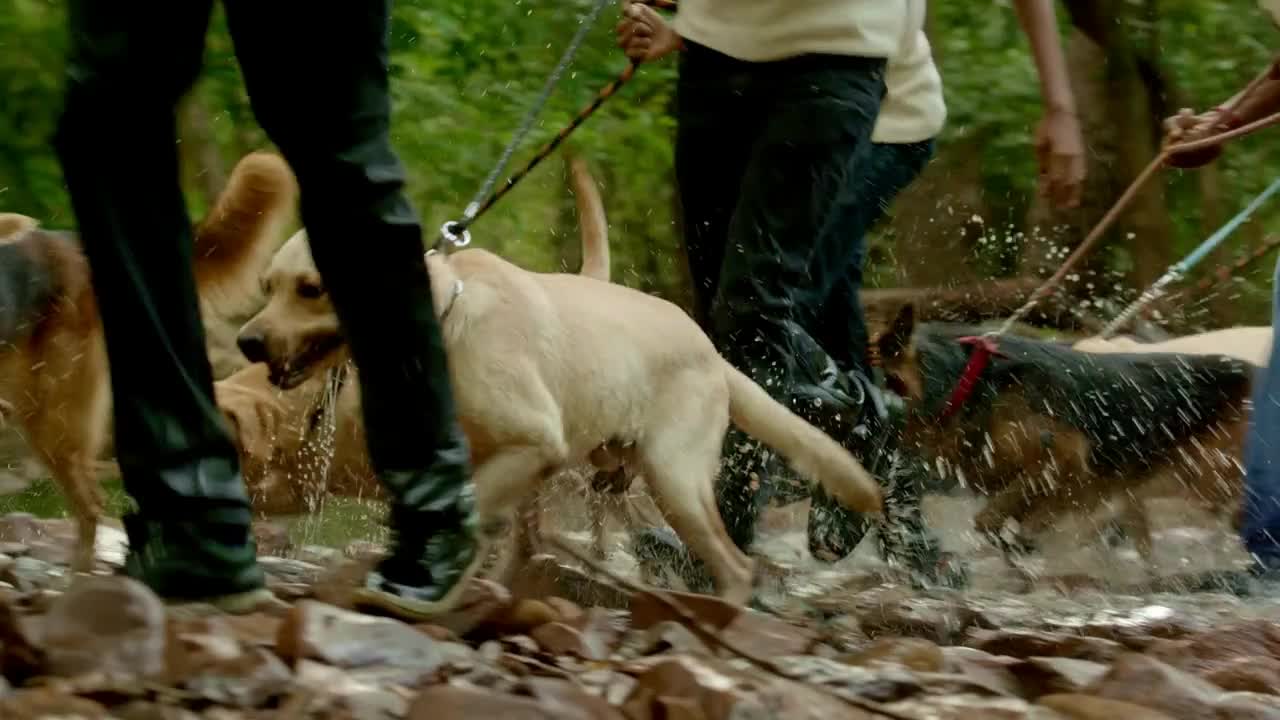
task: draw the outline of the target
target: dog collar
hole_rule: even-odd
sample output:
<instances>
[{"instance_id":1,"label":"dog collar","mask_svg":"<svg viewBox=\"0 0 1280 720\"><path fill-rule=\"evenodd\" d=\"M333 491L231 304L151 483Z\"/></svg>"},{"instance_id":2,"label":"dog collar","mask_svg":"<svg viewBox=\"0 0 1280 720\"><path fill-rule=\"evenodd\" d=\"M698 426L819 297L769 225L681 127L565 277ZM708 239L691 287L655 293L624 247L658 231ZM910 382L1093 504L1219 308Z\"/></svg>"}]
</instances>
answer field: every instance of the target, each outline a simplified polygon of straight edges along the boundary
<instances>
[{"instance_id":1,"label":"dog collar","mask_svg":"<svg viewBox=\"0 0 1280 720\"><path fill-rule=\"evenodd\" d=\"M440 314L439 320L442 323L452 309L457 299L462 293L464 285L460 279L456 279L447 302L446 306ZM429 256L441 252L435 248L430 248L424 254L424 262Z\"/></svg>"},{"instance_id":2,"label":"dog collar","mask_svg":"<svg viewBox=\"0 0 1280 720\"><path fill-rule=\"evenodd\" d=\"M939 415L939 422L945 422L961 408L971 395L976 385L992 356L1003 357L995 340L988 336L968 336L957 339L960 344L975 346L960 378Z\"/></svg>"}]
</instances>

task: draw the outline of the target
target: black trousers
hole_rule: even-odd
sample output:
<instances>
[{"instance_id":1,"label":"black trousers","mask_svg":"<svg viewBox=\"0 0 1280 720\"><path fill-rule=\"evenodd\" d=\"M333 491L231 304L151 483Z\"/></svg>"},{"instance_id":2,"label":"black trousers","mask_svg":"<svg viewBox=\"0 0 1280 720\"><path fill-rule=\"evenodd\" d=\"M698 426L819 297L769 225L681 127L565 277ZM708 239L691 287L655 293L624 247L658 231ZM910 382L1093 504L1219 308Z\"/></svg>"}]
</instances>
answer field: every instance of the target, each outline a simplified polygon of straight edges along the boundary
<instances>
[{"instance_id":1,"label":"black trousers","mask_svg":"<svg viewBox=\"0 0 1280 720\"><path fill-rule=\"evenodd\" d=\"M678 129L675 161L684 218L684 231L695 295L695 315L728 360L789 406L796 383L815 379L826 357L822 349L801 324L815 287L833 287L835 280L823 275L844 269L815 262L820 250L844 231L842 208L852 202L859 159L869 151L871 131L884 93L884 59L812 55L765 63L743 62L690 42L681 57L677 95ZM755 518L768 496L752 476L765 473L747 440L734 430L726 443L727 466L717 489L721 515L732 538L744 548L753 538Z\"/></svg>"},{"instance_id":2,"label":"black trousers","mask_svg":"<svg viewBox=\"0 0 1280 720\"><path fill-rule=\"evenodd\" d=\"M71 45L64 112L55 141L91 268L110 360L117 452L126 487L144 518L173 517L248 527L250 509L233 446L213 402L211 376L193 278L191 229L179 183L174 106L198 76L212 0L124 4L74 0L70 5ZM404 172L389 143L388 42L390 2L306 3L295 0L224 0L232 36L256 117L296 173L313 256L335 305L360 375L370 449L375 468L381 472L422 470L437 461L442 448L456 443L454 415L440 332L433 310L419 222L403 193ZM242 564L238 547L251 542L226 542L227 565ZM412 487L391 487L393 500L413 494Z\"/></svg>"}]
</instances>

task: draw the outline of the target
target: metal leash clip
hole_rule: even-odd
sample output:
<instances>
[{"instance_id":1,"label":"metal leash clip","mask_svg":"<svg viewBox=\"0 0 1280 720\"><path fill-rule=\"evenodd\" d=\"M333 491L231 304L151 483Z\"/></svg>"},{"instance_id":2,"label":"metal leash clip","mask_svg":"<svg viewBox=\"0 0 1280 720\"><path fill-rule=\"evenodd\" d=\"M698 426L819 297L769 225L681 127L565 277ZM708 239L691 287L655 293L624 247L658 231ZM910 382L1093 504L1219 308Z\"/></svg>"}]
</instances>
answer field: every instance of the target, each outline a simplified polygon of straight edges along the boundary
<instances>
[{"instance_id":1,"label":"metal leash clip","mask_svg":"<svg viewBox=\"0 0 1280 720\"><path fill-rule=\"evenodd\" d=\"M436 249L440 249L446 244L455 248L459 248L466 247L471 241L471 237L468 229L460 221L447 221L441 226L439 238L436 244Z\"/></svg>"}]
</instances>

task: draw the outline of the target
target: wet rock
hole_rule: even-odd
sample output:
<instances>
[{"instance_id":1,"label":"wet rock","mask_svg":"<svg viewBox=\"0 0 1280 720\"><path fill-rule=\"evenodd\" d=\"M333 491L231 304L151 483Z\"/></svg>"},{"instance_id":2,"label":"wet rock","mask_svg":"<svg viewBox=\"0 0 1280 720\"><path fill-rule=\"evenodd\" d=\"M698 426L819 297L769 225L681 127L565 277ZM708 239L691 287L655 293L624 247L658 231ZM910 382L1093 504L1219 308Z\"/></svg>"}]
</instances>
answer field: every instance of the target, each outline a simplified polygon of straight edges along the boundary
<instances>
[{"instance_id":1,"label":"wet rock","mask_svg":"<svg viewBox=\"0 0 1280 720\"><path fill-rule=\"evenodd\" d=\"M1054 710L1061 716L1074 720L1172 720L1168 715L1149 708L1122 701L1077 694L1050 694L1036 700L1037 705Z\"/></svg>"},{"instance_id":2,"label":"wet rock","mask_svg":"<svg viewBox=\"0 0 1280 720\"><path fill-rule=\"evenodd\" d=\"M1212 669L1202 672L1200 676L1224 690L1275 695L1280 695L1280 660L1268 657L1239 657L1226 660Z\"/></svg>"},{"instance_id":3,"label":"wet rock","mask_svg":"<svg viewBox=\"0 0 1280 720\"><path fill-rule=\"evenodd\" d=\"M668 591L656 592L635 596L631 605L631 627L644 629L665 621L685 622L680 615L656 596L664 597L673 601L696 618L701 626L713 632L735 647L756 656L796 655L808 652L819 640L819 635L811 629L791 624L771 615L734 605L714 596Z\"/></svg>"},{"instance_id":4,"label":"wet rock","mask_svg":"<svg viewBox=\"0 0 1280 720\"><path fill-rule=\"evenodd\" d=\"M331 666L309 660L301 660L296 669L296 685L312 694L311 705L327 708L353 720L387 720L404 717L409 707L408 693L383 683L383 676L376 671L347 672Z\"/></svg>"},{"instance_id":5,"label":"wet rock","mask_svg":"<svg viewBox=\"0 0 1280 720\"><path fill-rule=\"evenodd\" d=\"M230 625L221 618L211 618L197 621L171 623L168 651L168 671L173 683L206 701L243 708L258 707L287 692L292 680L290 671L275 654L262 647L243 644Z\"/></svg>"},{"instance_id":6,"label":"wet rock","mask_svg":"<svg viewBox=\"0 0 1280 720\"><path fill-rule=\"evenodd\" d=\"M563 598L553 596L545 598L544 602L556 613L561 621L578 628L580 622L586 618L587 612L581 607L575 603Z\"/></svg>"},{"instance_id":7,"label":"wet rock","mask_svg":"<svg viewBox=\"0 0 1280 720\"><path fill-rule=\"evenodd\" d=\"M504 634L529 634L535 629L545 624L559 622L562 618L557 611L545 602L528 598L520 598L497 614L489 619L496 630Z\"/></svg>"},{"instance_id":8,"label":"wet rock","mask_svg":"<svg viewBox=\"0 0 1280 720\"><path fill-rule=\"evenodd\" d=\"M43 560L30 556L20 556L9 563L7 568L0 572L0 579L9 583L20 592L27 593L55 586L66 574L65 570Z\"/></svg>"},{"instance_id":9,"label":"wet rock","mask_svg":"<svg viewBox=\"0 0 1280 720\"><path fill-rule=\"evenodd\" d=\"M599 582L579 569L560 563L553 555L539 554L523 564L519 572L508 585L512 595L518 598L562 597L582 606L599 606L614 609L626 609L632 599L627 593L615 587Z\"/></svg>"},{"instance_id":10,"label":"wet rock","mask_svg":"<svg viewBox=\"0 0 1280 720\"><path fill-rule=\"evenodd\" d=\"M1023 659L1035 656L1063 657L1101 662L1108 662L1125 651L1124 646L1115 641L1101 638L1032 630L998 630L977 629L970 631L963 645L995 655L1003 655Z\"/></svg>"},{"instance_id":11,"label":"wet rock","mask_svg":"<svg viewBox=\"0 0 1280 720\"><path fill-rule=\"evenodd\" d=\"M258 560L259 564L267 574L280 583L313 585L325 570L321 566L295 559L269 556L260 556Z\"/></svg>"},{"instance_id":12,"label":"wet rock","mask_svg":"<svg viewBox=\"0 0 1280 720\"><path fill-rule=\"evenodd\" d=\"M1036 698L1042 695L1080 693L1103 677L1109 669L1106 665L1090 661L1069 658L1047 657L1033 657L1008 668L1020 686L1024 696Z\"/></svg>"},{"instance_id":13,"label":"wet rock","mask_svg":"<svg viewBox=\"0 0 1280 720\"><path fill-rule=\"evenodd\" d=\"M36 688L17 691L5 697L0 697L0 718L18 718L72 720L106 720L111 717L104 706L94 701L59 692L46 688Z\"/></svg>"},{"instance_id":14,"label":"wet rock","mask_svg":"<svg viewBox=\"0 0 1280 720\"><path fill-rule=\"evenodd\" d=\"M617 640L618 633L606 611L600 608L593 608L578 619L576 627L565 622L548 622L532 630L531 636L545 651L555 655L570 655L584 660L595 661L603 661L609 657Z\"/></svg>"},{"instance_id":15,"label":"wet rock","mask_svg":"<svg viewBox=\"0 0 1280 720\"><path fill-rule=\"evenodd\" d=\"M486 637L515 632L525 632L541 624L559 619L552 610L539 611L515 607L510 593L504 586L485 580L473 579L468 585L455 609L433 619L431 624L456 637L465 637L474 633Z\"/></svg>"},{"instance_id":16,"label":"wet rock","mask_svg":"<svg viewBox=\"0 0 1280 720\"><path fill-rule=\"evenodd\" d=\"M1222 626L1186 639L1158 644L1148 648L1147 654L1180 669L1193 673L1227 690L1232 690L1280 694L1280 626L1270 621L1253 621Z\"/></svg>"},{"instance_id":17,"label":"wet rock","mask_svg":"<svg viewBox=\"0 0 1280 720\"><path fill-rule=\"evenodd\" d=\"M29 513L13 512L0 516L0 542L15 544L25 547L38 540L47 537L48 533L42 521Z\"/></svg>"},{"instance_id":18,"label":"wet rock","mask_svg":"<svg viewBox=\"0 0 1280 720\"><path fill-rule=\"evenodd\" d=\"M588 643L579 631L563 623L551 622L542 625L532 631L532 638L544 652L554 655L569 655L587 660L602 660L608 657L608 647L596 647Z\"/></svg>"},{"instance_id":19,"label":"wet rock","mask_svg":"<svg viewBox=\"0 0 1280 720\"><path fill-rule=\"evenodd\" d=\"M872 666L878 664L892 664L923 672L941 672L946 664L941 650L936 644L921 638L882 637L873 642L870 646L858 652L841 656L836 659L845 664L857 666Z\"/></svg>"},{"instance_id":20,"label":"wet rock","mask_svg":"<svg viewBox=\"0 0 1280 720\"><path fill-rule=\"evenodd\" d=\"M1013 696L1024 695L1022 687L1010 669L1023 662L1015 658L993 655L971 648L957 646L942 649L945 662L945 671L951 674L964 676L990 689L997 694Z\"/></svg>"},{"instance_id":21,"label":"wet rock","mask_svg":"<svg viewBox=\"0 0 1280 720\"><path fill-rule=\"evenodd\" d=\"M244 645L274 648L283 621L282 617L260 613L242 615L228 615L220 618L229 628L232 634Z\"/></svg>"},{"instance_id":22,"label":"wet rock","mask_svg":"<svg viewBox=\"0 0 1280 720\"><path fill-rule=\"evenodd\" d=\"M860 617L861 629L871 638L886 635L920 637L942 645L956 644L979 619L979 614L956 599L908 598L877 605Z\"/></svg>"},{"instance_id":23,"label":"wet rock","mask_svg":"<svg viewBox=\"0 0 1280 720\"><path fill-rule=\"evenodd\" d=\"M750 690L752 685L750 677L721 665L686 657L675 657L655 664L636 678L636 685L621 708L628 718L693 718L704 717L710 719L767 717L766 706Z\"/></svg>"},{"instance_id":24,"label":"wet rock","mask_svg":"<svg viewBox=\"0 0 1280 720\"><path fill-rule=\"evenodd\" d=\"M280 628L276 651L288 661L313 659L344 668L386 666L395 668L405 684L412 684L450 663L467 662L473 658L473 652L466 645L436 641L408 625L391 619L363 615L310 600L304 600L295 605Z\"/></svg>"},{"instance_id":25,"label":"wet rock","mask_svg":"<svg viewBox=\"0 0 1280 720\"><path fill-rule=\"evenodd\" d=\"M888 665L873 668L853 666L827 659L810 656L786 656L776 660L786 677L810 684L839 690L852 695L882 702L897 700L912 696L922 691L924 686L919 677L900 666Z\"/></svg>"},{"instance_id":26,"label":"wet rock","mask_svg":"<svg viewBox=\"0 0 1280 720\"><path fill-rule=\"evenodd\" d=\"M1052 630L1061 629L1071 632L1078 632L1083 635L1116 641L1129 648L1141 650L1150 644L1153 639L1171 639L1185 636L1203 628L1202 624L1165 605L1148 605L1130 610L1109 610L1097 611L1087 618L1071 617L1050 619L1047 624Z\"/></svg>"},{"instance_id":27,"label":"wet rock","mask_svg":"<svg viewBox=\"0 0 1280 720\"><path fill-rule=\"evenodd\" d=\"M122 576L83 578L53 603L44 619L41 645L46 657L46 669L50 674L64 676L99 673L109 677L152 677L165 672L166 620L165 607L158 597L143 584Z\"/></svg>"},{"instance_id":28,"label":"wet rock","mask_svg":"<svg viewBox=\"0 0 1280 720\"><path fill-rule=\"evenodd\" d=\"M1178 720L1200 720L1215 717L1215 706L1223 692L1208 682L1150 657L1134 653L1119 656L1105 675L1087 689L1088 694L1145 706L1158 710Z\"/></svg>"},{"instance_id":29,"label":"wet rock","mask_svg":"<svg viewBox=\"0 0 1280 720\"><path fill-rule=\"evenodd\" d=\"M132 701L112 708L111 715L120 720L200 720L200 716L184 708L174 706L142 701Z\"/></svg>"},{"instance_id":30,"label":"wet rock","mask_svg":"<svg viewBox=\"0 0 1280 720\"><path fill-rule=\"evenodd\" d=\"M1226 694L1219 699L1215 707L1217 712L1216 718L1236 720L1275 720L1280 719L1280 699L1273 695L1244 692L1234 692Z\"/></svg>"},{"instance_id":31,"label":"wet rock","mask_svg":"<svg viewBox=\"0 0 1280 720\"><path fill-rule=\"evenodd\" d=\"M408 720L449 720L480 717L507 718L511 720L624 720L624 716L602 699L585 693L568 682L546 678L538 678L531 681L526 696L493 693L465 687L449 685L438 685L426 689L412 702L407 715Z\"/></svg>"},{"instance_id":32,"label":"wet rock","mask_svg":"<svg viewBox=\"0 0 1280 720\"><path fill-rule=\"evenodd\" d=\"M923 696L884 705L886 710L892 712L894 717L916 720L972 720L977 717L986 720L1061 720L1061 715L1049 709L1032 705L1023 699L960 694L940 696Z\"/></svg>"},{"instance_id":33,"label":"wet rock","mask_svg":"<svg viewBox=\"0 0 1280 720\"><path fill-rule=\"evenodd\" d=\"M653 626L644 631L644 637L637 646L637 651L643 655L650 655L669 651L674 654L700 656L712 656L714 652L691 631L682 624L672 621L664 621Z\"/></svg>"},{"instance_id":34,"label":"wet rock","mask_svg":"<svg viewBox=\"0 0 1280 720\"><path fill-rule=\"evenodd\" d=\"M0 553L12 558L28 555L29 548L26 544L18 542L0 542Z\"/></svg>"}]
</instances>

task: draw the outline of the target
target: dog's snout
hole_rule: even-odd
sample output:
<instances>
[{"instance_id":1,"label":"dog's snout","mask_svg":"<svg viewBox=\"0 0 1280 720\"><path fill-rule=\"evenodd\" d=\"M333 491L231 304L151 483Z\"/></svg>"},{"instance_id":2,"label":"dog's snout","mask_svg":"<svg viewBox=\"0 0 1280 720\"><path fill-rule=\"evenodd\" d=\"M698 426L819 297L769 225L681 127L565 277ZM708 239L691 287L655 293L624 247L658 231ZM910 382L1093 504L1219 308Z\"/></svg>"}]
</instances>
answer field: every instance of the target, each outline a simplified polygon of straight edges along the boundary
<instances>
[{"instance_id":1,"label":"dog's snout","mask_svg":"<svg viewBox=\"0 0 1280 720\"><path fill-rule=\"evenodd\" d=\"M268 359L268 355L265 337L259 333L251 333L242 333L237 339L237 344L242 353L249 362L253 363L266 362Z\"/></svg>"}]
</instances>

